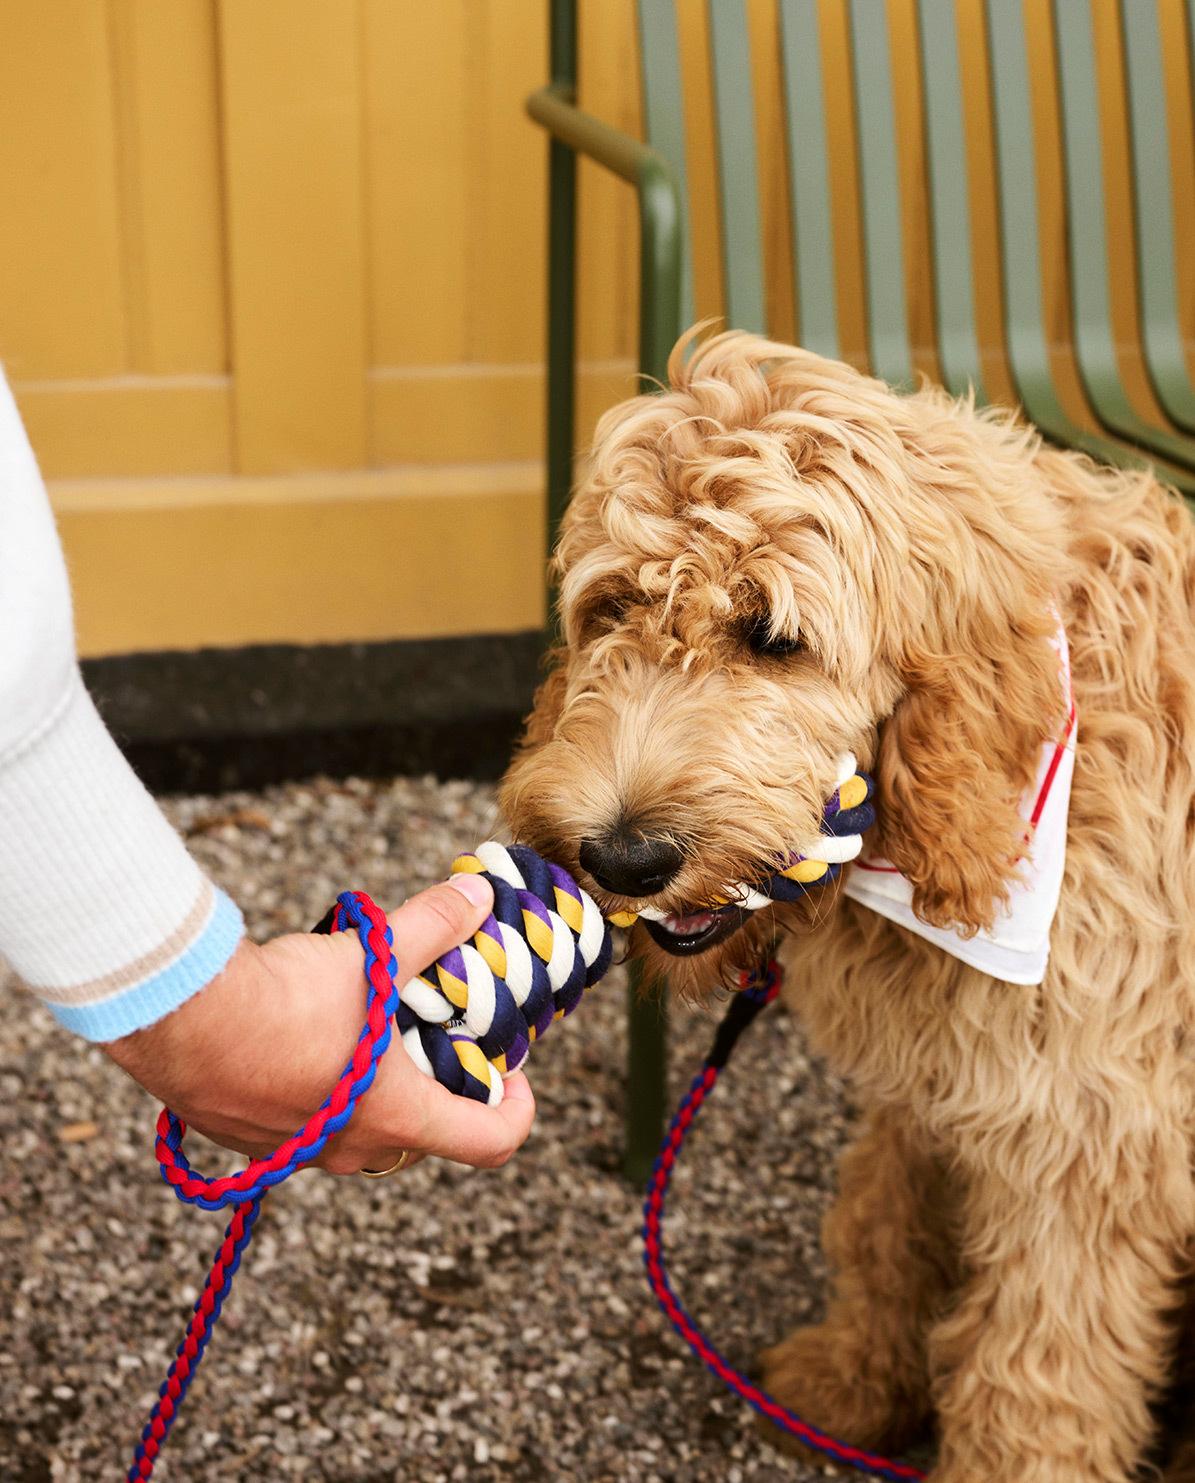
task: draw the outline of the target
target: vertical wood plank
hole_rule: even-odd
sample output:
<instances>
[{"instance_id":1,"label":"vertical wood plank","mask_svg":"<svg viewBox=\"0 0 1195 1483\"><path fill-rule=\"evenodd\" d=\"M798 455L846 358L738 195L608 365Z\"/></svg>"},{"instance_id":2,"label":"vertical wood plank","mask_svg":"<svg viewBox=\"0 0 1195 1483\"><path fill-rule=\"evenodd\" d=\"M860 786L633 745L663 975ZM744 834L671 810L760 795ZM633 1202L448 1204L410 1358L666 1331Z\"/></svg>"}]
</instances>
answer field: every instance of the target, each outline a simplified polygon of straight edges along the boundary
<instances>
[{"instance_id":1,"label":"vertical wood plank","mask_svg":"<svg viewBox=\"0 0 1195 1483\"><path fill-rule=\"evenodd\" d=\"M1109 280L1110 319L1122 381L1130 402L1151 421L1162 426L1166 420L1153 390L1142 356L1142 333L1138 309L1136 245L1133 230L1133 196L1125 61L1117 7L1096 4L1091 8L1098 74L1092 81L1099 91Z\"/></svg>"},{"instance_id":2,"label":"vertical wood plank","mask_svg":"<svg viewBox=\"0 0 1195 1483\"><path fill-rule=\"evenodd\" d=\"M60 0L50 21L46 7L7 0L0 8L0 194L6 213L0 269L0 354L13 378L97 376L118 373L125 364L110 54L106 9L90 0Z\"/></svg>"},{"instance_id":3,"label":"vertical wood plank","mask_svg":"<svg viewBox=\"0 0 1195 1483\"><path fill-rule=\"evenodd\" d=\"M1002 311L1003 283L995 168L994 112L982 0L954 0L962 81L962 106L966 139L973 267L976 282L975 319L985 388L990 399L1010 406L1017 400L1009 366Z\"/></svg>"},{"instance_id":4,"label":"vertical wood plank","mask_svg":"<svg viewBox=\"0 0 1195 1483\"><path fill-rule=\"evenodd\" d=\"M941 380L934 328L932 253L928 191L929 174L924 124L925 110L918 42L916 0L888 0L888 17L899 172L907 320L910 345L916 369L934 380Z\"/></svg>"},{"instance_id":5,"label":"vertical wood plank","mask_svg":"<svg viewBox=\"0 0 1195 1483\"><path fill-rule=\"evenodd\" d=\"M1051 368L1062 404L1068 415L1085 430L1098 430L1080 383L1073 352L1073 335L1069 288L1060 104L1058 95L1056 42L1048 0L1023 0L1035 139L1044 320L1050 348Z\"/></svg>"},{"instance_id":6,"label":"vertical wood plank","mask_svg":"<svg viewBox=\"0 0 1195 1483\"><path fill-rule=\"evenodd\" d=\"M1195 396L1181 335L1174 204L1177 174L1173 116L1174 84L1165 62L1161 11L1138 7L1132 0L1120 0L1119 13L1127 87L1132 177L1134 252L1140 300L1140 324L1151 383L1171 419L1184 430L1195 431Z\"/></svg>"},{"instance_id":7,"label":"vertical wood plank","mask_svg":"<svg viewBox=\"0 0 1195 1483\"><path fill-rule=\"evenodd\" d=\"M718 141L719 191L726 286L727 318L730 328L762 333L767 327L755 128L757 118L745 0L720 0L710 11L715 113Z\"/></svg>"},{"instance_id":8,"label":"vertical wood plank","mask_svg":"<svg viewBox=\"0 0 1195 1483\"><path fill-rule=\"evenodd\" d=\"M869 361L871 372L895 386L912 387L913 379L907 320L903 230L890 45L886 9L867 0L850 0L852 77L859 146L858 166L860 177L869 337Z\"/></svg>"},{"instance_id":9,"label":"vertical wood plank","mask_svg":"<svg viewBox=\"0 0 1195 1483\"><path fill-rule=\"evenodd\" d=\"M476 126L469 89L469 51L477 32L476 9L468 0L440 0L434 5L397 3L393 0L366 0L363 8L366 129L366 199L372 363L383 366L457 364L468 359L471 239L477 234L470 210L472 192L470 130Z\"/></svg>"},{"instance_id":10,"label":"vertical wood plank","mask_svg":"<svg viewBox=\"0 0 1195 1483\"><path fill-rule=\"evenodd\" d=\"M582 161L578 174L580 256L578 278L578 354L585 361L631 360L636 356L638 299L638 236L633 189L589 161ZM579 94L582 107L624 132L641 138L637 39L633 0L582 0L579 9ZM589 431L578 426L579 436Z\"/></svg>"},{"instance_id":11,"label":"vertical wood plank","mask_svg":"<svg viewBox=\"0 0 1195 1483\"><path fill-rule=\"evenodd\" d=\"M794 303L798 344L831 358L841 356L838 328L838 275L834 243L834 215L830 176L820 16L816 0L782 0L781 25L786 116L788 187L792 226Z\"/></svg>"},{"instance_id":12,"label":"vertical wood plank","mask_svg":"<svg viewBox=\"0 0 1195 1483\"><path fill-rule=\"evenodd\" d=\"M547 7L542 0L503 0L502 5L484 4L474 11L476 23L470 55L470 91L475 101L474 126L470 134L468 359L491 363L524 363L541 359L545 332L546 161L542 135L524 114L524 100L548 75ZM626 82L635 97L633 72ZM627 204L624 198L617 208L625 217Z\"/></svg>"},{"instance_id":13,"label":"vertical wood plank","mask_svg":"<svg viewBox=\"0 0 1195 1483\"><path fill-rule=\"evenodd\" d=\"M667 161L675 173L680 195L682 259L679 315L681 327L687 327L694 319L692 273L693 244L690 223L686 136L685 100L675 0L639 0L637 7L639 45L641 56L641 86L645 141Z\"/></svg>"},{"instance_id":14,"label":"vertical wood plank","mask_svg":"<svg viewBox=\"0 0 1195 1483\"><path fill-rule=\"evenodd\" d=\"M750 27L754 90L756 102L756 142L762 218L761 225L767 310L767 327L770 337L792 343L796 335L792 266L793 244L789 206L783 111L779 19L776 0L748 0L748 22Z\"/></svg>"},{"instance_id":15,"label":"vertical wood plank","mask_svg":"<svg viewBox=\"0 0 1195 1483\"><path fill-rule=\"evenodd\" d=\"M215 16L209 0L175 0L167 7L154 0L110 0L126 337L129 368L146 373L221 372L227 365Z\"/></svg>"},{"instance_id":16,"label":"vertical wood plank","mask_svg":"<svg viewBox=\"0 0 1195 1483\"><path fill-rule=\"evenodd\" d=\"M847 7L838 0L818 0L819 26L822 44L823 91L826 107L835 250L837 265L837 325L842 358L863 367L868 362L860 199L857 167L858 151L854 113Z\"/></svg>"},{"instance_id":17,"label":"vertical wood plank","mask_svg":"<svg viewBox=\"0 0 1195 1483\"><path fill-rule=\"evenodd\" d=\"M937 0L920 0L918 34L928 196L932 282L935 358L950 390L957 395L970 386L980 401L987 398L975 323L976 293L973 267L974 219L969 196L970 177L957 26L953 7L943 8Z\"/></svg>"},{"instance_id":18,"label":"vertical wood plank","mask_svg":"<svg viewBox=\"0 0 1195 1483\"><path fill-rule=\"evenodd\" d=\"M366 345L359 5L318 0L219 0L237 460L242 472L359 467L369 459L365 383Z\"/></svg>"},{"instance_id":19,"label":"vertical wood plank","mask_svg":"<svg viewBox=\"0 0 1195 1483\"><path fill-rule=\"evenodd\" d=\"M675 0L685 113L689 219L695 321L720 318L724 314L722 241L719 226L716 137L714 123L707 0Z\"/></svg>"}]
</instances>

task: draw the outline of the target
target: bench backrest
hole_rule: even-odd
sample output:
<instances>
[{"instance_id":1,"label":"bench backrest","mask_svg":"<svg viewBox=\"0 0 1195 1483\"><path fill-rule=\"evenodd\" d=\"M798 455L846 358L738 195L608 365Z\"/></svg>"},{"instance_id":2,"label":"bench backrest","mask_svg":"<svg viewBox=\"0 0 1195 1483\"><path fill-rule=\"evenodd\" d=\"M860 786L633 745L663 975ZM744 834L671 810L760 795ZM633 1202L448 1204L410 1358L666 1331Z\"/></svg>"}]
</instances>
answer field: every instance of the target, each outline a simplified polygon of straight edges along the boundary
<instances>
[{"instance_id":1,"label":"bench backrest","mask_svg":"<svg viewBox=\"0 0 1195 1483\"><path fill-rule=\"evenodd\" d=\"M1001 293L1001 328L1013 387L1051 384L1048 364L1061 338L1081 339L1096 361L1118 340L1116 310L1127 295L1155 386L1195 405L1185 374L1179 299L1190 265L1176 247L1173 122L1189 129L1193 0L915 0L917 78L910 80L908 53L895 54L886 0L832 0L846 12L866 359L873 371L897 385L912 385L920 356L909 328L908 202L903 202L896 90L914 85L919 100L917 148L924 163L934 370L954 392L973 384L981 400L990 393L980 326L980 297ZM826 0L773 0L780 78L793 301L799 342L827 355L841 356L842 259L836 209L843 182L835 173L827 100ZM724 314L728 326L776 332L769 320L757 137L757 75L750 41L763 7L743 0L704 0L717 171ZM647 138L686 181L686 101L676 0L637 0ZM965 95L974 88L988 99L991 180L998 224L999 287L977 270L976 144ZM1043 112L1058 119L1066 244L1043 240ZM1105 135L1122 127L1131 177L1132 220L1109 234ZM1185 5L1181 98L1162 36ZM1120 92L1111 126L1101 79L1111 49ZM682 320L695 318L691 262L686 269ZM960 60L961 28L982 34ZM1050 304L1046 280L1063 284L1060 301ZM1137 281L1123 284L1126 250ZM1042 52L1044 31L1054 59Z\"/></svg>"}]
</instances>

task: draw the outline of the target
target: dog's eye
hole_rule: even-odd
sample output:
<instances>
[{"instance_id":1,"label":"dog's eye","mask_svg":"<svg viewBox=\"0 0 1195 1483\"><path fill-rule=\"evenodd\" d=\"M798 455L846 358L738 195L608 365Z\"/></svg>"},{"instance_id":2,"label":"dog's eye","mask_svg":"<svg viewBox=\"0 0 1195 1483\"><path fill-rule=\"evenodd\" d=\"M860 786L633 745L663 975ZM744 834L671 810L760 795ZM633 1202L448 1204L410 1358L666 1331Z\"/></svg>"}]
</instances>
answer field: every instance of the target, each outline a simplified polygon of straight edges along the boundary
<instances>
[{"instance_id":1,"label":"dog's eye","mask_svg":"<svg viewBox=\"0 0 1195 1483\"><path fill-rule=\"evenodd\" d=\"M805 645L800 637L771 631L769 615L762 614L751 622L744 631L744 640L748 648L755 654L767 657L787 657L804 651Z\"/></svg>"},{"instance_id":2,"label":"dog's eye","mask_svg":"<svg viewBox=\"0 0 1195 1483\"><path fill-rule=\"evenodd\" d=\"M609 632L616 628L625 617L631 606L631 596L625 593L613 593L604 596L591 607L586 627L594 633Z\"/></svg>"}]
</instances>

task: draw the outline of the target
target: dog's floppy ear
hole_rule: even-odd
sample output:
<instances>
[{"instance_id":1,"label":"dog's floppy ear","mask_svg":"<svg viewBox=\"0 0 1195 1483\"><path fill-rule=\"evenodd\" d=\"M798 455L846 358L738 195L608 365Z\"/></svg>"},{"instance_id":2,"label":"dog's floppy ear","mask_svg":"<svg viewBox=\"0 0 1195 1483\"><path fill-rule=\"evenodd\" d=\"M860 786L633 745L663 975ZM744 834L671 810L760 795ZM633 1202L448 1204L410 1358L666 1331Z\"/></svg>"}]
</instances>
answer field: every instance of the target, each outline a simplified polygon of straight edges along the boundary
<instances>
[{"instance_id":1,"label":"dog's floppy ear","mask_svg":"<svg viewBox=\"0 0 1195 1483\"><path fill-rule=\"evenodd\" d=\"M1063 700L1058 655L1049 642L1053 621L1047 609L1038 628L1019 631L995 658L982 656L983 644L977 641L975 655L921 655L907 665L905 695L881 728L877 773L882 852L913 884L913 909L926 923L957 927L969 934L990 927L1011 883L1024 850L1026 826L1020 814L1020 802L1035 778L1043 742L1059 733Z\"/></svg>"}]
</instances>

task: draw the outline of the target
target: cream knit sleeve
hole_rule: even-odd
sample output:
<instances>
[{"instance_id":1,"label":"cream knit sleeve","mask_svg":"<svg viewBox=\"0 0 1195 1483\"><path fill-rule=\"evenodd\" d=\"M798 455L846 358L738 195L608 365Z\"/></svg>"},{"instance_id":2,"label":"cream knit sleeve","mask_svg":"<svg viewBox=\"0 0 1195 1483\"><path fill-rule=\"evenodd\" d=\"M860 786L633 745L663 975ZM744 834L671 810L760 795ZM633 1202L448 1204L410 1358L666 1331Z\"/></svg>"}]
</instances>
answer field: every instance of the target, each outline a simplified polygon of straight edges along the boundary
<instances>
[{"instance_id":1,"label":"cream knit sleeve","mask_svg":"<svg viewBox=\"0 0 1195 1483\"><path fill-rule=\"evenodd\" d=\"M48 499L9 388L0 373L0 954L67 1027L92 1040L109 1041L150 1024L181 1004L225 967L244 931L236 906L206 878L114 744L85 689L76 662L69 585Z\"/></svg>"}]
</instances>

